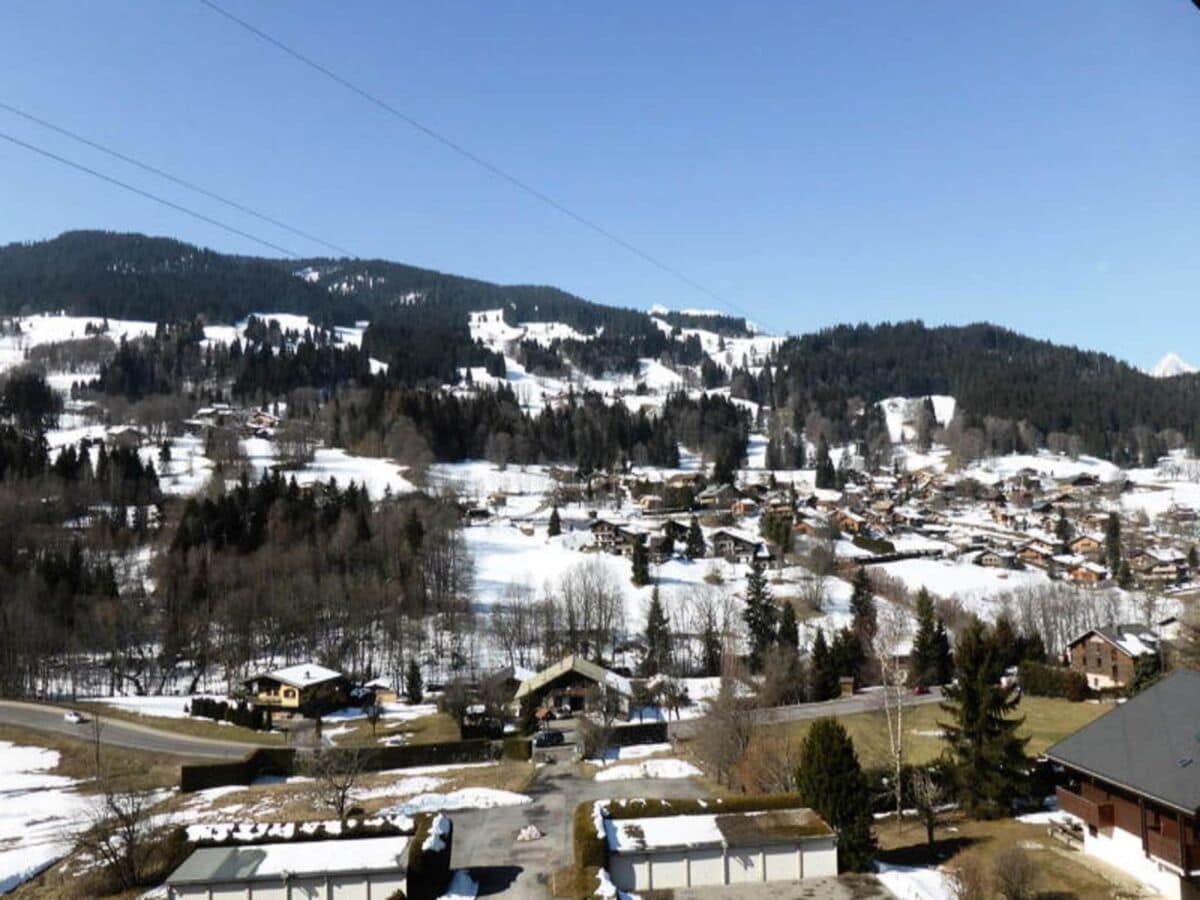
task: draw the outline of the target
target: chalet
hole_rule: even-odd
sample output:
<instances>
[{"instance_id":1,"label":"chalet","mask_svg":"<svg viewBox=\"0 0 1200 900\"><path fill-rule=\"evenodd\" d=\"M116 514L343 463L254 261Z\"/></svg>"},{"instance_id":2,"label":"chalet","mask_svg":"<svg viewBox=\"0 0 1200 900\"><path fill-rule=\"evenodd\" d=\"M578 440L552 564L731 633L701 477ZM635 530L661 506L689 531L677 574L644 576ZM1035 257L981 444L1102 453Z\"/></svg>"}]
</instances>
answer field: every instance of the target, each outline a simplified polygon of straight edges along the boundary
<instances>
[{"instance_id":1,"label":"chalet","mask_svg":"<svg viewBox=\"0 0 1200 900\"><path fill-rule=\"evenodd\" d=\"M1109 573L1104 566L1089 561L1078 564L1068 570L1067 577L1072 581L1086 585L1101 583L1107 579Z\"/></svg>"},{"instance_id":2,"label":"chalet","mask_svg":"<svg viewBox=\"0 0 1200 900\"><path fill-rule=\"evenodd\" d=\"M1045 755L1065 773L1056 791L1058 809L1080 821L1084 852L1119 868L1171 900L1195 900L1200 897L1200 764L1200 741L1195 730L1200 717L1200 672L1177 671L1048 749Z\"/></svg>"},{"instance_id":3,"label":"chalet","mask_svg":"<svg viewBox=\"0 0 1200 900\"><path fill-rule=\"evenodd\" d=\"M677 543L686 541L690 527L689 523L682 522L677 519L669 518L661 522L660 529L663 536L670 538Z\"/></svg>"},{"instance_id":4,"label":"chalet","mask_svg":"<svg viewBox=\"0 0 1200 900\"><path fill-rule=\"evenodd\" d=\"M1188 571L1187 560L1183 553L1170 548L1151 548L1131 556L1128 561L1131 570L1145 581L1166 584L1179 583L1185 579Z\"/></svg>"},{"instance_id":5,"label":"chalet","mask_svg":"<svg viewBox=\"0 0 1200 900\"><path fill-rule=\"evenodd\" d=\"M656 494L643 494L637 501L639 508L644 512L656 512L662 510L664 506L663 500L661 496Z\"/></svg>"},{"instance_id":6,"label":"chalet","mask_svg":"<svg viewBox=\"0 0 1200 900\"><path fill-rule=\"evenodd\" d=\"M517 704L528 703L544 711L567 710L574 712L586 711L588 699L596 691L602 689L616 696L622 709L627 713L632 691L629 679L574 654L522 681L515 692L514 699Z\"/></svg>"},{"instance_id":7,"label":"chalet","mask_svg":"<svg viewBox=\"0 0 1200 900\"><path fill-rule=\"evenodd\" d=\"M759 503L750 497L740 497L732 503L730 508L732 513L739 517L743 517L755 515L759 510Z\"/></svg>"},{"instance_id":8,"label":"chalet","mask_svg":"<svg viewBox=\"0 0 1200 900\"><path fill-rule=\"evenodd\" d=\"M740 492L731 485L726 484L708 486L696 495L696 502L703 508L713 510L729 510L735 501L741 497Z\"/></svg>"},{"instance_id":9,"label":"chalet","mask_svg":"<svg viewBox=\"0 0 1200 900\"><path fill-rule=\"evenodd\" d=\"M1022 546L1017 555L1024 563L1040 568L1048 568L1054 556L1053 550L1047 547L1043 542L1033 541Z\"/></svg>"},{"instance_id":10,"label":"chalet","mask_svg":"<svg viewBox=\"0 0 1200 900\"><path fill-rule=\"evenodd\" d=\"M1067 647L1070 668L1084 675L1093 689L1122 688L1132 679L1139 657L1159 653L1159 640L1156 634L1145 626L1131 624L1127 625L1112 625L1091 629L1072 640Z\"/></svg>"},{"instance_id":11,"label":"chalet","mask_svg":"<svg viewBox=\"0 0 1200 900\"><path fill-rule=\"evenodd\" d=\"M844 532L852 534L857 534L863 531L867 523L864 517L852 511L846 510L839 510L834 513L834 520L839 528Z\"/></svg>"},{"instance_id":12,"label":"chalet","mask_svg":"<svg viewBox=\"0 0 1200 900\"><path fill-rule=\"evenodd\" d=\"M1015 569L1020 565L1017 555L1009 551L989 549L978 554L974 561L976 565L990 568L1005 569Z\"/></svg>"},{"instance_id":13,"label":"chalet","mask_svg":"<svg viewBox=\"0 0 1200 900\"><path fill-rule=\"evenodd\" d=\"M346 705L349 695L349 680L341 673L313 663L304 663L256 675L244 682L252 706L272 712L300 713L305 716Z\"/></svg>"},{"instance_id":14,"label":"chalet","mask_svg":"<svg viewBox=\"0 0 1200 900\"><path fill-rule=\"evenodd\" d=\"M729 529L719 529L712 534L711 545L714 555L722 557L732 562L749 563L755 559L761 549L761 542L739 532Z\"/></svg>"},{"instance_id":15,"label":"chalet","mask_svg":"<svg viewBox=\"0 0 1200 900\"><path fill-rule=\"evenodd\" d=\"M1074 554L1085 556L1094 556L1103 552L1104 547L1102 539L1096 536L1088 534L1081 534L1073 539L1067 544L1067 548Z\"/></svg>"},{"instance_id":16,"label":"chalet","mask_svg":"<svg viewBox=\"0 0 1200 900\"><path fill-rule=\"evenodd\" d=\"M632 532L626 525L608 520L597 519L590 525L594 546L603 551L618 554L633 540Z\"/></svg>"}]
</instances>

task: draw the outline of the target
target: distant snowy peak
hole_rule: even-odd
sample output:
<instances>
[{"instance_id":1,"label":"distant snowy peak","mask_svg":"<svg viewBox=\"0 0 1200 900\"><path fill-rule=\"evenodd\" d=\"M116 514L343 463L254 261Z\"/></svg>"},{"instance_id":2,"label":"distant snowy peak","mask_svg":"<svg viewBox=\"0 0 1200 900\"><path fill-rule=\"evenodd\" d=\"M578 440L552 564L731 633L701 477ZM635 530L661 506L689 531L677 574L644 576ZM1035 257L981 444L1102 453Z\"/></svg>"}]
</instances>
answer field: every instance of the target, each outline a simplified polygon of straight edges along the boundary
<instances>
[{"instance_id":1,"label":"distant snowy peak","mask_svg":"<svg viewBox=\"0 0 1200 900\"><path fill-rule=\"evenodd\" d=\"M1173 352L1169 352L1161 359L1150 372L1153 377L1160 378L1167 378L1198 372L1197 368L1186 362Z\"/></svg>"}]
</instances>

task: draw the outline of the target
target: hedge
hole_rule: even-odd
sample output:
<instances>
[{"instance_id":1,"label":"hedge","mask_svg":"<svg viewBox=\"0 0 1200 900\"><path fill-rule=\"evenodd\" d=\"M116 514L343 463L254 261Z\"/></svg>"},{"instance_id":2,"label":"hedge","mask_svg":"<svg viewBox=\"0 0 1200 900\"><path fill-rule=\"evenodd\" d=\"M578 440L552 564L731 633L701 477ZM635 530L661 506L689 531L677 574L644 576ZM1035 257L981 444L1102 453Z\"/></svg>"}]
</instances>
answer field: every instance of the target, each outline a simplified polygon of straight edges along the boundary
<instances>
[{"instance_id":1,"label":"hedge","mask_svg":"<svg viewBox=\"0 0 1200 900\"><path fill-rule=\"evenodd\" d=\"M895 547L893 543L887 540L870 538L864 535L857 534L852 537L852 542L855 546L873 553L877 555L883 555L895 553Z\"/></svg>"},{"instance_id":2,"label":"hedge","mask_svg":"<svg viewBox=\"0 0 1200 900\"><path fill-rule=\"evenodd\" d=\"M577 805L573 818L573 839L574 861L577 869L602 868L607 866L608 856L606 840L598 835L594 815L594 800Z\"/></svg>"},{"instance_id":3,"label":"hedge","mask_svg":"<svg viewBox=\"0 0 1200 900\"><path fill-rule=\"evenodd\" d=\"M503 740L501 755L503 759L521 761L529 761L532 757L532 739L520 737L512 737Z\"/></svg>"},{"instance_id":4,"label":"hedge","mask_svg":"<svg viewBox=\"0 0 1200 900\"><path fill-rule=\"evenodd\" d=\"M412 900L435 900L442 896L450 881L453 834L452 821L442 813L432 815L424 813L416 817L415 832L409 843L407 874L408 897ZM426 850L424 846L434 830L435 823L440 823L444 829L443 844L441 850Z\"/></svg>"},{"instance_id":5,"label":"hedge","mask_svg":"<svg viewBox=\"0 0 1200 900\"><path fill-rule=\"evenodd\" d=\"M632 819L680 815L691 815L721 813L755 812L778 809L791 809L805 806L798 794L773 794L769 795L747 795L723 798L679 799L645 799L611 800L606 804L606 816L613 819Z\"/></svg>"},{"instance_id":6,"label":"hedge","mask_svg":"<svg viewBox=\"0 0 1200 900\"><path fill-rule=\"evenodd\" d=\"M189 715L212 719L219 722L227 722L254 730L264 730L266 726L266 715L263 709L249 706L244 700L234 705L224 701L200 696L192 699L188 705Z\"/></svg>"},{"instance_id":7,"label":"hedge","mask_svg":"<svg viewBox=\"0 0 1200 900\"><path fill-rule=\"evenodd\" d=\"M1089 690L1085 676L1075 670L1045 665L1030 661L1020 663L1019 669L1019 682L1022 690L1032 695L1061 698L1076 702L1086 699L1089 694Z\"/></svg>"},{"instance_id":8,"label":"hedge","mask_svg":"<svg viewBox=\"0 0 1200 900\"><path fill-rule=\"evenodd\" d=\"M242 761L181 766L180 790L188 792L229 785L248 785L263 775L289 776L296 773L296 750L292 748L260 748L250 752ZM472 740L431 744L369 748L362 752L361 765L364 771L376 771L423 766L489 761L498 758L502 749L500 743L484 740Z\"/></svg>"},{"instance_id":9,"label":"hedge","mask_svg":"<svg viewBox=\"0 0 1200 900\"><path fill-rule=\"evenodd\" d=\"M664 743L668 741L668 724L664 721L651 722L625 725L612 728L608 743L612 747L621 747L641 744Z\"/></svg>"},{"instance_id":10,"label":"hedge","mask_svg":"<svg viewBox=\"0 0 1200 900\"><path fill-rule=\"evenodd\" d=\"M397 817L376 816L364 818L349 818L341 824L336 821L313 823L309 822L261 823L249 826L249 834L239 828L228 832L224 838L201 838L191 842L193 847L251 847L265 844L318 842L333 838L350 840L354 839L402 836L413 836L414 828L408 821L403 828L397 822ZM338 826L336 831L332 832L326 829L326 824L334 824ZM281 833L287 827L291 827L291 834Z\"/></svg>"}]
</instances>

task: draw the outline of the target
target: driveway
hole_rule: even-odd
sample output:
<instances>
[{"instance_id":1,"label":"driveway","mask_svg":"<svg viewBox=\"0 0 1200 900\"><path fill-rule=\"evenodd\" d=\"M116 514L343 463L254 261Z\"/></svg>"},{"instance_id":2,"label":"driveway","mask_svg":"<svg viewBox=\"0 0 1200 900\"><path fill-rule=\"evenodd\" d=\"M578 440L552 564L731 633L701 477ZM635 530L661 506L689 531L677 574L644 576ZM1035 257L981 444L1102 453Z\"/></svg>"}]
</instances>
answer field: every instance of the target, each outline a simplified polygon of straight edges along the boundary
<instances>
[{"instance_id":1,"label":"driveway","mask_svg":"<svg viewBox=\"0 0 1200 900\"><path fill-rule=\"evenodd\" d=\"M552 871L570 863L572 856L572 817L578 804L603 799L644 797L655 798L692 798L704 796L704 791L690 779L666 780L636 780L599 783L580 775L575 765L568 763L552 763L539 768L527 792L534 802L527 806L458 811L451 814L455 828L451 865L456 869L469 868L480 885L479 895L534 900L549 897L549 878ZM518 842L515 835L528 824L536 825L544 836L536 841Z\"/></svg>"},{"instance_id":2,"label":"driveway","mask_svg":"<svg viewBox=\"0 0 1200 900\"><path fill-rule=\"evenodd\" d=\"M101 741L104 745L186 757L225 759L241 759L255 747L249 743L227 742L175 733L111 718L102 717ZM68 707L16 701L0 700L0 723L52 733L91 742L93 735L90 712L88 722L76 725L66 722L63 717Z\"/></svg>"}]
</instances>

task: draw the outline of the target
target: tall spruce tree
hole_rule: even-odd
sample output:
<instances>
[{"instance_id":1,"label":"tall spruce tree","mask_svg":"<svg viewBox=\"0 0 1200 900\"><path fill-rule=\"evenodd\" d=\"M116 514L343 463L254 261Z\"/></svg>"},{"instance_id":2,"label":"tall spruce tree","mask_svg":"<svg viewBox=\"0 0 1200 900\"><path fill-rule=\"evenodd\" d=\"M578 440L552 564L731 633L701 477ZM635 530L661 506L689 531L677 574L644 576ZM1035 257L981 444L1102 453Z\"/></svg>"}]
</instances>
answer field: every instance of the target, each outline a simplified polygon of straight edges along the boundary
<instances>
[{"instance_id":1,"label":"tall spruce tree","mask_svg":"<svg viewBox=\"0 0 1200 900\"><path fill-rule=\"evenodd\" d=\"M722 638L713 612L709 612L705 615L701 633L701 651L705 675L711 677L721 674L722 662Z\"/></svg>"},{"instance_id":2,"label":"tall spruce tree","mask_svg":"<svg viewBox=\"0 0 1200 900\"><path fill-rule=\"evenodd\" d=\"M858 641L862 657L865 661L871 657L875 637L878 627L877 613L874 595L865 566L859 566L853 579L850 606L852 617L851 627Z\"/></svg>"},{"instance_id":3,"label":"tall spruce tree","mask_svg":"<svg viewBox=\"0 0 1200 900\"><path fill-rule=\"evenodd\" d=\"M822 718L813 723L804 738L796 780L801 802L818 813L838 833L838 863L840 871L869 871L873 869L876 846L872 830L871 801L866 779L856 754L853 743L843 725L831 718Z\"/></svg>"},{"instance_id":4,"label":"tall spruce tree","mask_svg":"<svg viewBox=\"0 0 1200 900\"><path fill-rule=\"evenodd\" d=\"M650 583L649 562L649 555L644 537L639 536L633 544L631 561L632 569L631 582L636 586L644 586Z\"/></svg>"},{"instance_id":5,"label":"tall spruce tree","mask_svg":"<svg viewBox=\"0 0 1200 900\"><path fill-rule=\"evenodd\" d=\"M968 812L976 817L991 818L1008 815L1015 800L1022 796L1028 785L1026 746L1028 739L1017 734L1025 719L1012 716L1020 700L1014 686L1001 686L994 680L998 665L996 645L984 624L975 617L963 631L956 647L956 681L943 689L946 701L940 706L951 720L939 723L948 745L946 757L959 800Z\"/></svg>"},{"instance_id":6,"label":"tall spruce tree","mask_svg":"<svg viewBox=\"0 0 1200 900\"><path fill-rule=\"evenodd\" d=\"M940 685L948 684L954 676L954 660L949 635L944 621L939 616L934 641L934 655L936 675L936 683Z\"/></svg>"},{"instance_id":7,"label":"tall spruce tree","mask_svg":"<svg viewBox=\"0 0 1200 900\"><path fill-rule=\"evenodd\" d=\"M751 564L747 579L746 597L743 617L746 624L750 645L750 668L756 673L761 670L764 655L774 642L777 636L777 610L769 589L761 563L756 560Z\"/></svg>"},{"instance_id":8,"label":"tall spruce tree","mask_svg":"<svg viewBox=\"0 0 1200 900\"><path fill-rule=\"evenodd\" d=\"M822 628L818 628L810 652L811 661L809 670L810 684L809 689L810 701L819 702L835 698L840 694L840 672Z\"/></svg>"},{"instance_id":9,"label":"tall spruce tree","mask_svg":"<svg viewBox=\"0 0 1200 900\"><path fill-rule=\"evenodd\" d=\"M835 489L838 481L836 469L831 459L829 447L826 439L823 435L818 439L815 462L815 486L820 489Z\"/></svg>"},{"instance_id":10,"label":"tall spruce tree","mask_svg":"<svg viewBox=\"0 0 1200 900\"><path fill-rule=\"evenodd\" d=\"M791 651L797 651L799 644L799 629L793 602L787 601L782 604L783 608L780 618L777 641L780 645L787 648Z\"/></svg>"},{"instance_id":11,"label":"tall spruce tree","mask_svg":"<svg viewBox=\"0 0 1200 900\"><path fill-rule=\"evenodd\" d=\"M936 642L937 624L932 598L923 587L919 592L916 601L916 610L917 626L912 645L910 660L910 679L913 684L923 687L928 687L933 685L937 676Z\"/></svg>"},{"instance_id":12,"label":"tall spruce tree","mask_svg":"<svg viewBox=\"0 0 1200 900\"><path fill-rule=\"evenodd\" d=\"M686 556L691 560L699 559L704 557L706 553L706 548L702 530L697 519L694 515L691 519L686 536Z\"/></svg>"},{"instance_id":13,"label":"tall spruce tree","mask_svg":"<svg viewBox=\"0 0 1200 900\"><path fill-rule=\"evenodd\" d=\"M658 587L654 586L647 612L645 634L646 653L642 668L644 677L651 677L661 673L665 670L670 658L671 648L671 637L668 618L661 602Z\"/></svg>"},{"instance_id":14,"label":"tall spruce tree","mask_svg":"<svg viewBox=\"0 0 1200 900\"><path fill-rule=\"evenodd\" d=\"M1120 517L1115 513L1110 513L1106 523L1105 546L1107 563L1110 572L1114 577L1120 573L1122 564L1121 529Z\"/></svg>"},{"instance_id":15,"label":"tall spruce tree","mask_svg":"<svg viewBox=\"0 0 1200 900\"><path fill-rule=\"evenodd\" d=\"M549 519L547 533L550 538L561 535L561 521L558 509L556 505L552 510Z\"/></svg>"}]
</instances>

